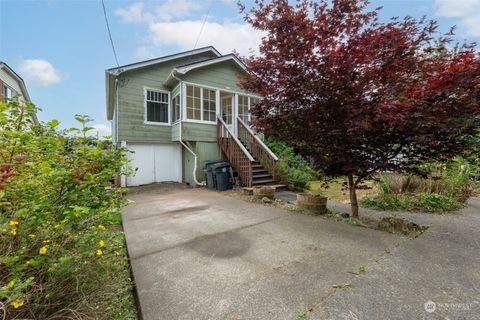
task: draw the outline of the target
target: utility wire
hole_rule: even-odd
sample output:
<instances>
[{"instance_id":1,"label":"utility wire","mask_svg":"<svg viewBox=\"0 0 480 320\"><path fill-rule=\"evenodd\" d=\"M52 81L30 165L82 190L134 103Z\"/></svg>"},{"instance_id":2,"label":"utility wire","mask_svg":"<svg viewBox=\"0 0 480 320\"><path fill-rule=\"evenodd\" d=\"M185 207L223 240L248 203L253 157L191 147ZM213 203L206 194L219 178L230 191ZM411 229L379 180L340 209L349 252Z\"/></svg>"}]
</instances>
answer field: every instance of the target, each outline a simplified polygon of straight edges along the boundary
<instances>
[{"instance_id":1,"label":"utility wire","mask_svg":"<svg viewBox=\"0 0 480 320\"><path fill-rule=\"evenodd\" d=\"M103 9L104 16L109 37L111 45L115 59L117 66L118 68L119 66L119 64L115 48L114 43L112 37L111 31L110 29L106 11L104 0L101 0Z\"/></svg>"},{"instance_id":2,"label":"utility wire","mask_svg":"<svg viewBox=\"0 0 480 320\"><path fill-rule=\"evenodd\" d=\"M197 49L196 48L197 45L204 28L205 25L212 6L213 5L213 1L211 1L210 5L203 21L200 31L198 35L193 49Z\"/></svg>"}]
</instances>

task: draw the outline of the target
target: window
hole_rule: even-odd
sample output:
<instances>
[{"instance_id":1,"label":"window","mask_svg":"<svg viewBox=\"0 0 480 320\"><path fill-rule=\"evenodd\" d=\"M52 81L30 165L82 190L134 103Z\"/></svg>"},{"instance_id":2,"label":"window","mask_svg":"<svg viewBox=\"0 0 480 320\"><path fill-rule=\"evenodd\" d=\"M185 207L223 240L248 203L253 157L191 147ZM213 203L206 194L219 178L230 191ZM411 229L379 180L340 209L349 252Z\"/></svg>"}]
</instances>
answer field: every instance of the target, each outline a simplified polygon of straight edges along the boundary
<instances>
[{"instance_id":1,"label":"window","mask_svg":"<svg viewBox=\"0 0 480 320\"><path fill-rule=\"evenodd\" d=\"M186 103L187 115L187 119L197 120L201 120L201 88L192 86L187 86Z\"/></svg>"},{"instance_id":2,"label":"window","mask_svg":"<svg viewBox=\"0 0 480 320\"><path fill-rule=\"evenodd\" d=\"M146 121L148 122L165 123L169 123L169 94L165 92L150 90L146 90Z\"/></svg>"},{"instance_id":3,"label":"window","mask_svg":"<svg viewBox=\"0 0 480 320\"><path fill-rule=\"evenodd\" d=\"M175 96L172 102L173 108L173 120L174 122L179 120L181 118L180 113L180 96L178 95L176 96Z\"/></svg>"},{"instance_id":4,"label":"window","mask_svg":"<svg viewBox=\"0 0 480 320\"><path fill-rule=\"evenodd\" d=\"M15 90L4 83L3 86L3 90L2 94L4 98L10 99L14 99L17 95L17 92Z\"/></svg>"},{"instance_id":5,"label":"window","mask_svg":"<svg viewBox=\"0 0 480 320\"><path fill-rule=\"evenodd\" d=\"M210 121L215 122L216 120L216 91L203 88L203 120L206 121Z\"/></svg>"},{"instance_id":6,"label":"window","mask_svg":"<svg viewBox=\"0 0 480 320\"><path fill-rule=\"evenodd\" d=\"M220 97L221 105L220 103L222 119L224 120L226 124L231 125L233 122L233 108L234 94L227 92L220 91Z\"/></svg>"},{"instance_id":7,"label":"window","mask_svg":"<svg viewBox=\"0 0 480 320\"><path fill-rule=\"evenodd\" d=\"M248 124L249 120L249 105L248 103L249 97L241 95L239 95L238 98L238 114L241 119L247 124Z\"/></svg>"}]
</instances>

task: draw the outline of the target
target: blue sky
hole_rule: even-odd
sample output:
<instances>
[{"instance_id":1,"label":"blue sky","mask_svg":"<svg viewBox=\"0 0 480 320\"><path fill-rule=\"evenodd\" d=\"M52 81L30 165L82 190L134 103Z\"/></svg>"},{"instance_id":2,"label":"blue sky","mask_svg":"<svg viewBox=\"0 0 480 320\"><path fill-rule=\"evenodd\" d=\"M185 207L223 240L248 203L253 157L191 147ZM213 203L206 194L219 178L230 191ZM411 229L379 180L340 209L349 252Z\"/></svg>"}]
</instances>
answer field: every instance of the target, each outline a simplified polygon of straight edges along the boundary
<instances>
[{"instance_id":1,"label":"blue sky","mask_svg":"<svg viewBox=\"0 0 480 320\"><path fill-rule=\"evenodd\" d=\"M17 71L25 80L32 100L44 110L38 116L43 122L56 118L65 126L76 125L72 115L79 113L91 115L100 133L106 133L110 125L105 116L105 100L104 69L116 66L107 32L100 0L58 0L42 1L0 0L0 60L4 61ZM125 64L193 48L206 15L206 23L196 47L212 44L224 54L234 49L244 54L258 44L258 34L245 25L234 0L174 0L142 1L105 0L110 25L120 64ZM457 33L459 40L480 41L480 0L376 0L371 3L371 7L384 6L381 18L410 15L416 17L425 15L438 21L443 32L453 25L458 25Z\"/></svg>"}]
</instances>

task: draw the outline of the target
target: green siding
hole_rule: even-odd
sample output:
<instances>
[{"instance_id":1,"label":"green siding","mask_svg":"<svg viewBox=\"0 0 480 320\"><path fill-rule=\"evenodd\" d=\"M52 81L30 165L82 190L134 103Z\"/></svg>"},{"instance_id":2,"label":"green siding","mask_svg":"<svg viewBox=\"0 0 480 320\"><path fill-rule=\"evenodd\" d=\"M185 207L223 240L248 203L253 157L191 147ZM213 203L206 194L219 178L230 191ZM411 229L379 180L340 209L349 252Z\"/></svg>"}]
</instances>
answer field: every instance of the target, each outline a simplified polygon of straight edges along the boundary
<instances>
[{"instance_id":1,"label":"green siding","mask_svg":"<svg viewBox=\"0 0 480 320\"><path fill-rule=\"evenodd\" d=\"M172 141L179 141L180 139L180 123L178 122L174 124L173 124L171 128L171 137Z\"/></svg>"},{"instance_id":2,"label":"green siding","mask_svg":"<svg viewBox=\"0 0 480 320\"><path fill-rule=\"evenodd\" d=\"M182 76L182 80L189 82L215 87L221 89L227 89L236 91L245 92L238 85L240 77L246 72L233 62L231 61L226 61L224 62L195 69Z\"/></svg>"},{"instance_id":3,"label":"green siding","mask_svg":"<svg viewBox=\"0 0 480 320\"><path fill-rule=\"evenodd\" d=\"M216 124L204 124L196 123L182 122L182 140L187 141L197 141L212 142L216 142Z\"/></svg>"},{"instance_id":4,"label":"green siding","mask_svg":"<svg viewBox=\"0 0 480 320\"><path fill-rule=\"evenodd\" d=\"M144 105L144 87L148 87L167 91L171 90L162 84L167 78L173 68L179 65L207 59L212 57L214 53L208 52L194 56L169 61L155 66L151 66L126 72L119 77L118 96L119 98L118 141L156 142L167 143L172 142L172 129L170 126L150 125L144 123L144 116L145 112Z\"/></svg>"},{"instance_id":5,"label":"green siding","mask_svg":"<svg viewBox=\"0 0 480 320\"><path fill-rule=\"evenodd\" d=\"M198 181L201 182L205 180L205 176L203 172L203 166L202 168L203 161L208 160L218 160L222 159L222 156L218 146L216 143L208 142L194 142L190 144L194 152L196 153L197 157L197 165L196 176ZM194 158L192 154L187 150L183 147L183 157L184 161L183 172L184 182L189 183L194 186L195 183L193 177L194 162Z\"/></svg>"}]
</instances>

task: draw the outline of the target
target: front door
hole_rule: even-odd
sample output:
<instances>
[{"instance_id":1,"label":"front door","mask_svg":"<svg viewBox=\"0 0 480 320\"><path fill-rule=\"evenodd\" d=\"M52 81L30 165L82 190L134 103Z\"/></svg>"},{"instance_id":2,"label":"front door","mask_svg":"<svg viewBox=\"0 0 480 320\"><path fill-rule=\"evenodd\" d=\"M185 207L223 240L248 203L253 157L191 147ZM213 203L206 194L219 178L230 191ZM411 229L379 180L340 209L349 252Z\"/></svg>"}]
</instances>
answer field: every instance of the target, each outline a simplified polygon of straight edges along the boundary
<instances>
[{"instance_id":1,"label":"front door","mask_svg":"<svg viewBox=\"0 0 480 320\"><path fill-rule=\"evenodd\" d=\"M230 131L233 133L235 132L234 127L235 125L234 120L234 108L235 94L221 91L220 94L220 114L223 120L227 125Z\"/></svg>"}]
</instances>

